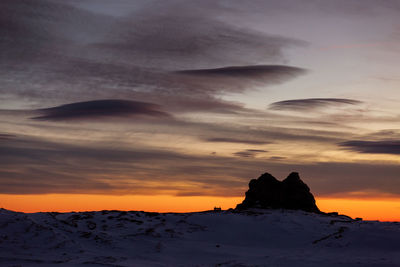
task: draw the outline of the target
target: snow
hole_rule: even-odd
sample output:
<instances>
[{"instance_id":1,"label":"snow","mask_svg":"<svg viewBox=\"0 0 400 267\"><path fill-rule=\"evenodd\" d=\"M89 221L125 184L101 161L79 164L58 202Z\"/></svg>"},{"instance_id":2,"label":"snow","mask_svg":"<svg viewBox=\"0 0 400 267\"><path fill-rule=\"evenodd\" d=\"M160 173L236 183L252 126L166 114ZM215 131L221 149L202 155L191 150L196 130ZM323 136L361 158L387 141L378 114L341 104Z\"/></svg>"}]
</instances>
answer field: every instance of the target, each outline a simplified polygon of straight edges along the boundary
<instances>
[{"instance_id":1,"label":"snow","mask_svg":"<svg viewBox=\"0 0 400 267\"><path fill-rule=\"evenodd\" d=\"M156 213L136 211L108 211L69 213L38 213L26 214L0 209L0 266L175 266L341 266L400 266L400 222L358 221L342 215L327 215L285 210L251 210L242 212L224 211L212 211L192 213Z\"/></svg>"}]
</instances>

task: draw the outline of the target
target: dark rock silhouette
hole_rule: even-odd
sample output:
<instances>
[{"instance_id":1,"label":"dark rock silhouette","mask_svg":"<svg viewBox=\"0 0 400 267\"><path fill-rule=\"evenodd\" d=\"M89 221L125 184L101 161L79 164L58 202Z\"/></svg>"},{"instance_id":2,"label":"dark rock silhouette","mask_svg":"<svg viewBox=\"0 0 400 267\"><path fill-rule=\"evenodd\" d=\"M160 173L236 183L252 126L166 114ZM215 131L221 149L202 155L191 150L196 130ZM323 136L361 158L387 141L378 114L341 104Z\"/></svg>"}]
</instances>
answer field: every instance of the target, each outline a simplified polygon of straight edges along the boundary
<instances>
[{"instance_id":1,"label":"dark rock silhouette","mask_svg":"<svg viewBox=\"0 0 400 267\"><path fill-rule=\"evenodd\" d=\"M257 179L252 179L249 184L249 190L246 192L244 201L235 208L238 210L252 208L267 208L278 209L282 208L284 209L301 210L318 213L320 212L315 203L315 200L309 188L300 178L298 172L292 172L284 181L279 181L269 173L265 173Z\"/></svg>"}]
</instances>

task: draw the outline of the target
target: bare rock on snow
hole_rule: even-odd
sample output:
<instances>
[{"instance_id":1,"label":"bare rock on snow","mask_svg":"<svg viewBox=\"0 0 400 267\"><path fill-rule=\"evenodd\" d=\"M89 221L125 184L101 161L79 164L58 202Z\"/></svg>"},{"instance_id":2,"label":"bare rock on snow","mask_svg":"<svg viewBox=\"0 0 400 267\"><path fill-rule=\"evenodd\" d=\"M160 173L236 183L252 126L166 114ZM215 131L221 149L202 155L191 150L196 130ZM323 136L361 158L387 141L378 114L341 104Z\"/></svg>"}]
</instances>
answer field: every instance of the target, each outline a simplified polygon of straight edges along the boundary
<instances>
[{"instance_id":1,"label":"bare rock on snow","mask_svg":"<svg viewBox=\"0 0 400 267\"><path fill-rule=\"evenodd\" d=\"M319 213L320 211L316 205L314 197L310 191L309 187L301 180L297 172L292 172L285 180L279 181L269 173L265 173L257 179L252 179L249 184L249 189L246 193L245 199L242 203L237 205L236 209L239 210L251 208L264 208L301 210Z\"/></svg>"}]
</instances>

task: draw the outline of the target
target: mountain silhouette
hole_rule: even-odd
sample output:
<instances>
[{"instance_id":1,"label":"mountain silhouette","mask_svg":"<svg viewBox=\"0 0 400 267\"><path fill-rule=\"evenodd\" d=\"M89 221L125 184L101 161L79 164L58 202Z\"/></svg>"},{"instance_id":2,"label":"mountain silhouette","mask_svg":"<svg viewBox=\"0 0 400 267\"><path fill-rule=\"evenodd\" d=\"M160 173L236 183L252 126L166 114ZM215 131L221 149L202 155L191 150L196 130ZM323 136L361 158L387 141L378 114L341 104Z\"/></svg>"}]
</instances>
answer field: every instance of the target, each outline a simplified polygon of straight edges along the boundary
<instances>
[{"instance_id":1,"label":"mountain silhouette","mask_svg":"<svg viewBox=\"0 0 400 267\"><path fill-rule=\"evenodd\" d=\"M310 189L300 178L298 172L292 172L284 181L278 181L275 177L268 173L265 173L257 179L252 179L249 183L249 189L245 194L245 198L242 203L237 205L236 209L239 210L251 208L262 208L281 209L303 210L303 211L319 213L320 211L316 205L314 197L310 191Z\"/></svg>"}]
</instances>

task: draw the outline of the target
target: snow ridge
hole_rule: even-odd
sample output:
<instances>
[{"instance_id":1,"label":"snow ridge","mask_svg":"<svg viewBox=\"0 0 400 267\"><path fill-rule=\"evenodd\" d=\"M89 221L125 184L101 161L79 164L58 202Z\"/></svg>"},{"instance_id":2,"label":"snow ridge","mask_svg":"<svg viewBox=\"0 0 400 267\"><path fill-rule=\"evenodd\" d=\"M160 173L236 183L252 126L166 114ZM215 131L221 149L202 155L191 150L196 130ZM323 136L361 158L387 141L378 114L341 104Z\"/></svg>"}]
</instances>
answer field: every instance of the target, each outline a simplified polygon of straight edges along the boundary
<instances>
[{"instance_id":1,"label":"snow ridge","mask_svg":"<svg viewBox=\"0 0 400 267\"><path fill-rule=\"evenodd\" d=\"M52 212L27 214L0 209L0 266L195 266L400 266L400 222L359 221L342 215L317 214L302 211L253 209L242 211L212 211L189 213L160 213L136 211L109 211L58 213Z\"/></svg>"}]
</instances>

